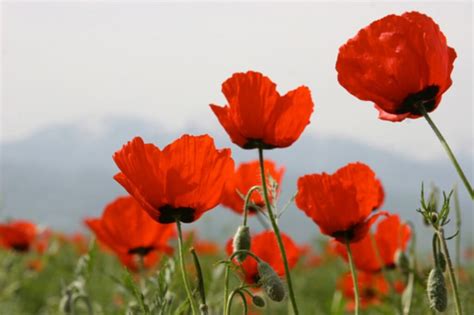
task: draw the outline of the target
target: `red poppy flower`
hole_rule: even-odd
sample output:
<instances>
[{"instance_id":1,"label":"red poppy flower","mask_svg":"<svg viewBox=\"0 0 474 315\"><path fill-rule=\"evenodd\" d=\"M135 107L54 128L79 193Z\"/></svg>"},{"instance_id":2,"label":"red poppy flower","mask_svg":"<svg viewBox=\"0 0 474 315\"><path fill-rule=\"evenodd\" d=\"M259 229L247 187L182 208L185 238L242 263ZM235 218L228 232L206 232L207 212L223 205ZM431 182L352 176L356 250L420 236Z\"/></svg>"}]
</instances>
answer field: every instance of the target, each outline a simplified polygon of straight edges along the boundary
<instances>
[{"instance_id":1,"label":"red poppy flower","mask_svg":"<svg viewBox=\"0 0 474 315\"><path fill-rule=\"evenodd\" d=\"M151 258L146 258L151 253L157 251L159 252L172 253L172 249L168 244L169 239L174 236L175 232L174 225L167 225L158 223L151 218L140 206L133 197L128 196L118 198L106 207L101 218L91 218L85 220L86 225L93 231L99 241L117 254L122 262L131 262L126 265L131 265L134 259L133 256L140 255L145 257L145 263Z\"/></svg>"},{"instance_id":2,"label":"red poppy flower","mask_svg":"<svg viewBox=\"0 0 474 315\"><path fill-rule=\"evenodd\" d=\"M350 245L355 265L357 269L367 272L376 272L381 271L382 267L391 268L395 267L395 255L398 250L404 251L406 248L411 235L411 230L409 226L401 222L398 215L392 215L385 218L378 223L376 231L373 235L370 231L363 239ZM332 242L336 252L346 260L348 260L346 247L338 242ZM375 245L378 247L376 252Z\"/></svg>"},{"instance_id":3,"label":"red poppy flower","mask_svg":"<svg viewBox=\"0 0 474 315\"><path fill-rule=\"evenodd\" d=\"M273 231L264 231L256 235L252 236L252 239L250 251L257 255L262 260L269 264L280 277L285 275L284 267L276 238ZM291 268L295 266L299 259L301 254L301 250L290 237L283 233L281 233L282 240L286 251L289 267ZM257 262L252 257L248 256L241 264L244 272L245 280L248 284L258 284L259 280L259 276L257 268ZM233 251L232 244L232 238L227 243L226 248L227 254L231 255Z\"/></svg>"},{"instance_id":4,"label":"red poppy flower","mask_svg":"<svg viewBox=\"0 0 474 315\"><path fill-rule=\"evenodd\" d=\"M222 198L221 204L240 214L243 213L244 202L243 198L252 186L261 185L261 179L259 161L254 161L240 164L236 171L226 184ZM278 168L274 162L269 160L265 160L264 164L267 174L266 179L270 176L278 183L279 187L285 170L284 167ZM265 204L261 194L257 192L253 192L250 200L250 204L247 211L251 214L255 214L257 210L265 208ZM270 203L273 198L270 193ZM268 187L270 187L269 181L267 180Z\"/></svg>"},{"instance_id":5,"label":"red poppy flower","mask_svg":"<svg viewBox=\"0 0 474 315\"><path fill-rule=\"evenodd\" d=\"M186 223L194 222L205 212L215 207L220 202L224 184L232 174L234 165L230 149L216 150L213 139L207 135L197 136L184 135L161 150L152 144L145 144L139 136L135 138L114 154L113 159L121 171L114 177L141 205L154 219L161 223L174 223L176 219Z\"/></svg>"},{"instance_id":6,"label":"red poppy flower","mask_svg":"<svg viewBox=\"0 0 474 315\"><path fill-rule=\"evenodd\" d=\"M130 270L134 272L139 272L141 267L141 263L137 255L121 254L118 257L121 263ZM160 260L162 256L162 252L152 251L143 257L143 269L150 269L154 267Z\"/></svg>"},{"instance_id":7,"label":"red poppy flower","mask_svg":"<svg viewBox=\"0 0 474 315\"><path fill-rule=\"evenodd\" d=\"M420 102L429 113L437 107L443 94L452 84L450 76L453 69L453 63L456 57L456 51L447 45L446 38L437 25L429 16L416 12L410 12L400 15L389 15L372 23L359 31L357 35L340 48L336 65L339 83L352 94L362 100L372 101L380 112L379 119L394 121L401 121L407 118L419 118L421 114L416 105Z\"/></svg>"},{"instance_id":8,"label":"red poppy flower","mask_svg":"<svg viewBox=\"0 0 474 315\"><path fill-rule=\"evenodd\" d=\"M374 172L366 165L361 163L351 163L331 175L325 173L306 175L298 179L298 192L296 196L296 205L319 226L322 233L334 237L343 243L347 237L352 242L356 242L364 237L371 225L379 215L385 213L379 213L369 218L372 210L380 204L380 186Z\"/></svg>"},{"instance_id":9,"label":"red poppy flower","mask_svg":"<svg viewBox=\"0 0 474 315\"><path fill-rule=\"evenodd\" d=\"M5 248L11 249L20 252L25 252L29 250L35 241L37 236L37 229L36 225L29 221L23 220L17 220L6 223L0 224L0 245Z\"/></svg>"},{"instance_id":10,"label":"red poppy flower","mask_svg":"<svg viewBox=\"0 0 474 315\"><path fill-rule=\"evenodd\" d=\"M373 211L375 211L381 208L384 202L385 198L385 193L384 189L380 180L377 180L378 188L378 199L377 204L373 209Z\"/></svg>"},{"instance_id":11,"label":"red poppy flower","mask_svg":"<svg viewBox=\"0 0 474 315\"><path fill-rule=\"evenodd\" d=\"M384 297L389 293L389 286L387 282L381 274L375 274L360 272L357 274L357 278L361 308L365 308L371 305L379 304ZM354 301L354 289L352 277L350 273L346 273L339 279L338 287L342 292L345 297L349 300L346 307L348 311L353 311L355 306Z\"/></svg>"},{"instance_id":12,"label":"red poppy flower","mask_svg":"<svg viewBox=\"0 0 474 315\"><path fill-rule=\"evenodd\" d=\"M307 87L302 86L282 96L276 91L276 85L267 77L257 72L249 71L245 73L236 73L222 84L222 91L229 104L223 107L211 104L211 108L230 137L232 142L245 149L251 149L258 148L267 149L288 147L297 140L310 121L310 117L314 107L311 97L311 92Z\"/></svg>"}]
</instances>

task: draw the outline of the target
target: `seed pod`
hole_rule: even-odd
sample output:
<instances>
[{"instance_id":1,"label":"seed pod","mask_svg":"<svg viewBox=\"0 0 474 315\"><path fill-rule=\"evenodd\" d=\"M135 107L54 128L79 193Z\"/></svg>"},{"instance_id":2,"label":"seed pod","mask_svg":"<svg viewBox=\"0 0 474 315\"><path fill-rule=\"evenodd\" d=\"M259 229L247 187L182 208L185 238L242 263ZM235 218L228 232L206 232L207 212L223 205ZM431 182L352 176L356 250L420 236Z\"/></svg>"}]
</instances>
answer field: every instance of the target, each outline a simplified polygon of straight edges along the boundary
<instances>
[{"instance_id":1,"label":"seed pod","mask_svg":"<svg viewBox=\"0 0 474 315\"><path fill-rule=\"evenodd\" d=\"M442 252L439 252L438 255L438 266L441 270L444 273L446 270L446 261L444 256Z\"/></svg>"},{"instance_id":2,"label":"seed pod","mask_svg":"<svg viewBox=\"0 0 474 315\"><path fill-rule=\"evenodd\" d=\"M253 297L252 295L252 301L255 306L260 307L264 307L265 305L265 301L262 297L258 295L254 295Z\"/></svg>"},{"instance_id":3,"label":"seed pod","mask_svg":"<svg viewBox=\"0 0 474 315\"><path fill-rule=\"evenodd\" d=\"M434 267L431 271L428 278L427 287L427 292L430 305L431 308L439 312L445 311L447 307L447 292L443 273L439 267Z\"/></svg>"},{"instance_id":4,"label":"seed pod","mask_svg":"<svg viewBox=\"0 0 474 315\"><path fill-rule=\"evenodd\" d=\"M65 314L71 314L72 312L72 306L73 300L72 293L68 290L67 289L65 293L63 296L60 301L59 307L60 311L61 312Z\"/></svg>"},{"instance_id":5,"label":"seed pod","mask_svg":"<svg viewBox=\"0 0 474 315\"><path fill-rule=\"evenodd\" d=\"M409 270L409 261L407 256L402 250L398 249L395 254L394 260L396 265L403 273L407 273Z\"/></svg>"},{"instance_id":6,"label":"seed pod","mask_svg":"<svg viewBox=\"0 0 474 315\"><path fill-rule=\"evenodd\" d=\"M202 315L207 315L208 313L208 308L207 304L200 304L199 308Z\"/></svg>"},{"instance_id":7,"label":"seed pod","mask_svg":"<svg viewBox=\"0 0 474 315\"><path fill-rule=\"evenodd\" d=\"M246 250L246 251L250 250L251 242L250 232L248 226L239 226L235 235L233 239L233 248L234 252L238 251L239 250ZM243 262L247 256L247 252L243 252L236 255L236 259L240 262Z\"/></svg>"},{"instance_id":8,"label":"seed pod","mask_svg":"<svg viewBox=\"0 0 474 315\"><path fill-rule=\"evenodd\" d=\"M286 293L284 285L282 281L278 275L268 263L262 261L258 263L257 267L259 274L260 278L260 282L264 289L268 297L272 300L278 302L282 301L285 297Z\"/></svg>"}]
</instances>

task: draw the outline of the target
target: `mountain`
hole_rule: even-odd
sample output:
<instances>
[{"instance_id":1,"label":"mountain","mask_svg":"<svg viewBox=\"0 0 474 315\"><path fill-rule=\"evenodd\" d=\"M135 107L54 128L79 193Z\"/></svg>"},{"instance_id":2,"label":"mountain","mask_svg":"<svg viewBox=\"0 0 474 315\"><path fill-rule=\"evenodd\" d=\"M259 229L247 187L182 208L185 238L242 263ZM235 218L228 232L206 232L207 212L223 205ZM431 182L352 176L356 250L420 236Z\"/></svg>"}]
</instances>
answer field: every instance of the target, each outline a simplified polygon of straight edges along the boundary
<instances>
[{"instance_id":1,"label":"mountain","mask_svg":"<svg viewBox=\"0 0 474 315\"><path fill-rule=\"evenodd\" d=\"M19 141L1 143L1 217L28 218L60 230L75 230L80 228L83 217L99 215L105 205L115 197L126 192L111 178L118 170L110 156L135 135L140 135L147 141L162 147L185 132L199 134L205 133L192 127L178 132L163 131L158 124L137 119L114 117L103 122L100 132L92 132L77 124L53 125ZM429 189L431 183L435 183L445 190L449 190L458 179L454 169L447 157L440 160L424 161L412 160L392 152L374 148L366 144L342 138L313 135L306 133L290 148L265 151L266 157L286 166L281 199L282 205L296 190L296 179L303 174L325 171L331 173L348 162L361 161L370 165L384 184L386 195L384 209L400 214L404 218L415 223L422 242L428 244L429 234L421 222L421 217L415 210L419 205L420 188L422 180ZM204 215L203 219L195 224L208 238L231 234L240 221L239 217L225 209L216 209ZM281 221L282 229L298 240L309 240L318 234L318 228L293 205L285 214ZM463 216L463 242L470 245L474 242L472 233L473 217L472 204L462 185L458 183ZM236 161L246 161L257 157L255 151L242 150L231 143L223 130L211 132L218 147L231 147ZM460 156L459 159L468 175L472 175L472 156ZM252 222L254 228L260 228L256 222Z\"/></svg>"}]
</instances>

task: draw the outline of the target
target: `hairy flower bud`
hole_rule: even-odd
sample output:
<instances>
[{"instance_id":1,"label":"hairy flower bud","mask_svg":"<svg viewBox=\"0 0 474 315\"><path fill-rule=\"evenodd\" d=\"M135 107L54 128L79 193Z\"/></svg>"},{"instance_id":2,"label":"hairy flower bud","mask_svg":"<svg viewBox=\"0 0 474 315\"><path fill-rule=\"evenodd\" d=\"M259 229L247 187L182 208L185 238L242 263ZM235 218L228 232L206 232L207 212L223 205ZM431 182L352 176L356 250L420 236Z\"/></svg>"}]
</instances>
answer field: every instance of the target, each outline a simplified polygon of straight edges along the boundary
<instances>
[{"instance_id":1,"label":"hairy flower bud","mask_svg":"<svg viewBox=\"0 0 474 315\"><path fill-rule=\"evenodd\" d=\"M264 307L265 305L265 301L262 297L258 295L254 295L253 297L252 295L252 301L255 306L260 307Z\"/></svg>"},{"instance_id":2,"label":"hairy flower bud","mask_svg":"<svg viewBox=\"0 0 474 315\"><path fill-rule=\"evenodd\" d=\"M445 272L446 270L446 260L444 254L441 252L439 252L438 255L438 266L442 272Z\"/></svg>"},{"instance_id":3,"label":"hairy flower bud","mask_svg":"<svg viewBox=\"0 0 474 315\"><path fill-rule=\"evenodd\" d=\"M431 271L428 278L427 287L427 292L430 305L431 308L439 312L445 311L447 307L447 293L444 276L442 270L438 267L434 267Z\"/></svg>"},{"instance_id":4,"label":"hairy flower bud","mask_svg":"<svg viewBox=\"0 0 474 315\"><path fill-rule=\"evenodd\" d=\"M284 285L282 281L278 275L268 263L260 261L257 266L260 278L260 282L264 289L267 295L271 300L279 302L285 298L286 293Z\"/></svg>"},{"instance_id":5,"label":"hairy flower bud","mask_svg":"<svg viewBox=\"0 0 474 315\"><path fill-rule=\"evenodd\" d=\"M208 308L207 304L200 304L199 308L201 313L201 314L205 315L203 314L208 314Z\"/></svg>"},{"instance_id":6,"label":"hairy flower bud","mask_svg":"<svg viewBox=\"0 0 474 315\"><path fill-rule=\"evenodd\" d=\"M395 253L394 258L395 263L398 268L399 268L401 272L406 273L409 271L409 261L407 256L402 250L398 249Z\"/></svg>"},{"instance_id":7,"label":"hairy flower bud","mask_svg":"<svg viewBox=\"0 0 474 315\"><path fill-rule=\"evenodd\" d=\"M234 252L238 251L239 250L243 250L247 251L250 250L251 243L251 239L250 232L248 226L239 226L235 235L233 239L233 248ZM243 262L247 256L247 252L237 253L236 257L239 262Z\"/></svg>"}]
</instances>

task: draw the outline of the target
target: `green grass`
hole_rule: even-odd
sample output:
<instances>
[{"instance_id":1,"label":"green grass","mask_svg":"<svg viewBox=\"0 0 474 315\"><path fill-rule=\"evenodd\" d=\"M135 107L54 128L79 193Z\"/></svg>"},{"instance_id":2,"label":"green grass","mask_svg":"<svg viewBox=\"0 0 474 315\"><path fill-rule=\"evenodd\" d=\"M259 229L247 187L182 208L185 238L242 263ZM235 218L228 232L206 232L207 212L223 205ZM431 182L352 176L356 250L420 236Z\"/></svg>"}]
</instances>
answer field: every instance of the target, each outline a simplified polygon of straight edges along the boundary
<instances>
[{"instance_id":1,"label":"green grass","mask_svg":"<svg viewBox=\"0 0 474 315\"><path fill-rule=\"evenodd\" d=\"M90 302L94 314L178 314L188 314L186 296L176 262L176 257L162 259L157 269L149 271L144 275L129 273L114 256L95 247L89 253L91 259L78 270L78 261L80 256L72 245L61 245L56 241L52 241L47 252L40 256L35 253L19 254L4 250L0 250L0 314L66 314L62 309L66 287L85 281L84 291ZM301 314L322 314L341 315L350 313L345 311L344 299L336 288L336 284L340 275L348 270L348 266L338 257L326 256L320 266L308 268L302 262L292 270L297 299ZM221 256L200 256L204 274L207 299L211 314L222 314L224 265L217 262L226 258L222 252ZM430 268L430 261L420 261L418 271L421 280L415 284L414 297L410 314L433 314L429 310L423 282ZM465 314L474 314L474 285L474 267L472 261L463 266L460 288ZM380 304L363 310L361 314L397 314L397 310L400 306L400 295L395 295L386 299ZM281 303L273 302L266 298L266 306L262 308L251 307L252 313L269 314L289 314L289 304L287 299ZM74 314L88 314L86 304L81 300L76 305ZM40 271L32 270L28 265L34 259L41 259L43 267ZM232 314L242 314L241 303L237 295L232 308ZM235 276L231 276L231 287L236 287L241 281ZM187 258L191 276L195 275L190 254ZM392 277L402 279L400 272L392 269ZM446 314L454 314L453 305L450 304ZM195 288L195 278L191 282Z\"/></svg>"}]
</instances>

